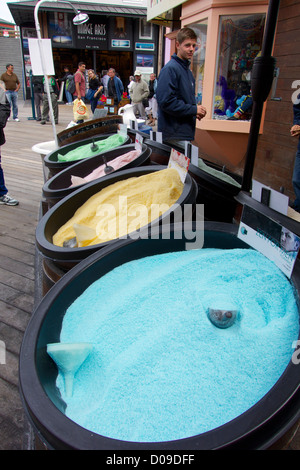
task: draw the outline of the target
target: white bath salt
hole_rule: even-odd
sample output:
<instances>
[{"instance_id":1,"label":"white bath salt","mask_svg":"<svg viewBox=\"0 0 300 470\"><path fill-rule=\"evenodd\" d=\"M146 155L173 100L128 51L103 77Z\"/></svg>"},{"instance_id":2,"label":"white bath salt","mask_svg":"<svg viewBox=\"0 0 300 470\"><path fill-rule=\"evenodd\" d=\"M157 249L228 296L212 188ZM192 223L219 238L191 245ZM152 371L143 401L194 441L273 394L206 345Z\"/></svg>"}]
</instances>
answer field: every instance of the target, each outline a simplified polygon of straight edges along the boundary
<instances>
[{"instance_id":1,"label":"white bath salt","mask_svg":"<svg viewBox=\"0 0 300 470\"><path fill-rule=\"evenodd\" d=\"M273 386L283 373L293 355L292 345L299 335L299 317L293 286L277 267L260 253L250 249L202 249L151 256L121 265L92 284L68 309L64 318L61 334L61 342L91 342L94 346L93 351L75 376L73 397L65 398L62 376L58 377L57 384L67 405L66 414L73 421L93 432L112 438L130 441L153 442L185 438L211 430L228 422L255 405ZM207 318L207 310L218 293L218 300L222 294L232 297L239 310L239 317L229 329L218 329Z\"/></svg>"}]
</instances>

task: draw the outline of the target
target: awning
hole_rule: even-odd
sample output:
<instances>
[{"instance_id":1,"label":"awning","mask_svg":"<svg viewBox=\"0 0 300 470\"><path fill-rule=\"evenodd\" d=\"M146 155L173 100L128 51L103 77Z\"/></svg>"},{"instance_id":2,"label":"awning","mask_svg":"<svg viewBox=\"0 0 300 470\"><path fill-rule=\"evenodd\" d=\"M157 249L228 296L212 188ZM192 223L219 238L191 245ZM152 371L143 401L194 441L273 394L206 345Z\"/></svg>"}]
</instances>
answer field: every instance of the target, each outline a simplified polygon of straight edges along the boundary
<instances>
[{"instance_id":1,"label":"awning","mask_svg":"<svg viewBox=\"0 0 300 470\"><path fill-rule=\"evenodd\" d=\"M72 3L76 9L89 14L96 14L110 16L117 16L139 18L146 17L147 13L147 8L139 7L128 7L95 3L80 2L72 1ZM29 22L34 24L34 9L38 1L39 0L30 0L6 4L9 8L16 24L19 26L20 24ZM69 11L73 12L73 9L67 3L45 2L41 6L39 11Z\"/></svg>"},{"instance_id":2,"label":"awning","mask_svg":"<svg viewBox=\"0 0 300 470\"><path fill-rule=\"evenodd\" d=\"M166 26L171 26L174 19L172 14L175 8L181 6L186 0L148 0L147 17L147 21L151 21Z\"/></svg>"}]
</instances>

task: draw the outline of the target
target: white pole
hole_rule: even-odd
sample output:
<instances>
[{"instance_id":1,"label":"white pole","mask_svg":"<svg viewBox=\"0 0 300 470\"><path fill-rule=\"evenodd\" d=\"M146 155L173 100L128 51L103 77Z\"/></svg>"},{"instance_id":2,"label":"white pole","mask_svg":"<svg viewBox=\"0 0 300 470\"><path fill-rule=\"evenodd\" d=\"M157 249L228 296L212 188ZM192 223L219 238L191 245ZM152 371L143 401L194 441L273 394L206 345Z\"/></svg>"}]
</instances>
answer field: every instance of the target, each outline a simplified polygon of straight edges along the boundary
<instances>
[{"instance_id":1,"label":"white pole","mask_svg":"<svg viewBox=\"0 0 300 470\"><path fill-rule=\"evenodd\" d=\"M55 122L52 103L50 90L46 69L45 61L42 46L42 39L40 30L40 26L38 18L38 10L41 4L48 0L39 0L35 7L34 12L35 23L37 34L39 49L41 61L42 69L44 77L46 90L49 106L50 117L53 129L54 138L56 146L57 149L58 147L58 138L57 138Z\"/></svg>"}]
</instances>

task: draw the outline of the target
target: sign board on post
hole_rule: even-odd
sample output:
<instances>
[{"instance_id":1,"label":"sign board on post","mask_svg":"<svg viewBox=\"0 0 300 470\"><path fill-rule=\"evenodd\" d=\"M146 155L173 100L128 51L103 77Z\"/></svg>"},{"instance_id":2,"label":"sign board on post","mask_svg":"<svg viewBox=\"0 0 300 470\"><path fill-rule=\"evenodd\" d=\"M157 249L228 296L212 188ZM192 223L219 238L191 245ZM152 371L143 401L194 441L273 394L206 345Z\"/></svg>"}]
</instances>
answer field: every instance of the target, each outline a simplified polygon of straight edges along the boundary
<instances>
[{"instance_id":1,"label":"sign board on post","mask_svg":"<svg viewBox=\"0 0 300 470\"><path fill-rule=\"evenodd\" d=\"M291 277L294 266L300 247L300 238L286 228L282 226L278 223L250 206L244 205L238 233L238 238L259 251L276 264L289 279Z\"/></svg>"},{"instance_id":2,"label":"sign board on post","mask_svg":"<svg viewBox=\"0 0 300 470\"><path fill-rule=\"evenodd\" d=\"M51 39L41 39L42 48L42 52L44 60L45 71L43 69L41 56L38 42L39 40L35 38L29 38L28 40L30 59L31 60L32 72L33 75L44 75L44 71L47 75L55 75Z\"/></svg>"},{"instance_id":3,"label":"sign board on post","mask_svg":"<svg viewBox=\"0 0 300 470\"><path fill-rule=\"evenodd\" d=\"M289 198L285 195L255 180L252 180L252 197L256 200L265 204L269 207L287 216L288 210ZM264 194L268 196L266 201Z\"/></svg>"}]
</instances>

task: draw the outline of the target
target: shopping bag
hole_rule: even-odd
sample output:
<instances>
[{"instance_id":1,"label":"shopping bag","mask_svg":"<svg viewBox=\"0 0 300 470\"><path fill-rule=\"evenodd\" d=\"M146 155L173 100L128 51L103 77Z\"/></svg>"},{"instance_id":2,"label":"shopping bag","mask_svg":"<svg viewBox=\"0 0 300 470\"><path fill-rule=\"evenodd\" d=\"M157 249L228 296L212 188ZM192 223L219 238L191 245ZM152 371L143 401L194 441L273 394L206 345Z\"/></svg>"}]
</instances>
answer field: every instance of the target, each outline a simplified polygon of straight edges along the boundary
<instances>
[{"instance_id":1,"label":"shopping bag","mask_svg":"<svg viewBox=\"0 0 300 470\"><path fill-rule=\"evenodd\" d=\"M97 90L88 89L86 96L86 98L90 101L94 98L95 92Z\"/></svg>"},{"instance_id":2,"label":"shopping bag","mask_svg":"<svg viewBox=\"0 0 300 470\"><path fill-rule=\"evenodd\" d=\"M80 120L88 119L89 118L89 114L86 106L84 102L80 99L80 101L78 98L74 100L73 109L74 121L76 122Z\"/></svg>"}]
</instances>

